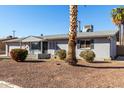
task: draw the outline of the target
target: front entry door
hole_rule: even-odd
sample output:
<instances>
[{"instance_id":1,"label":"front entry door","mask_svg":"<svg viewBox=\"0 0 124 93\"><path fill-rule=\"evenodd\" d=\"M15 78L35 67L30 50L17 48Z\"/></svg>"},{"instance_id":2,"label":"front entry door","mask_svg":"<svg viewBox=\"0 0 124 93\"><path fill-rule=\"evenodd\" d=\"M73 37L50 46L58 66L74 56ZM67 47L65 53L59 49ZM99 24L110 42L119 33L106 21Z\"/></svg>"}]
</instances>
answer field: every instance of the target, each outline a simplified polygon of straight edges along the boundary
<instances>
[{"instance_id":1,"label":"front entry door","mask_svg":"<svg viewBox=\"0 0 124 93\"><path fill-rule=\"evenodd\" d=\"M43 54L47 54L48 52L47 53L48 47L48 42L43 42L42 51Z\"/></svg>"}]
</instances>

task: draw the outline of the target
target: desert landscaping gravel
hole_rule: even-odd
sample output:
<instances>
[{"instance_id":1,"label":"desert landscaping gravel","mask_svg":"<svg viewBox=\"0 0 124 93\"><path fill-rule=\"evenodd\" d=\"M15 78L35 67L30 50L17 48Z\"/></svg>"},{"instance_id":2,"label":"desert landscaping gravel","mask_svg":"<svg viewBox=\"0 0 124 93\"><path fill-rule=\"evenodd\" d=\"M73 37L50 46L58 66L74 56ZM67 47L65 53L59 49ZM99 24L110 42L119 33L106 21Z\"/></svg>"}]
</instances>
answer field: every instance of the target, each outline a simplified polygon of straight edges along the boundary
<instances>
[{"instance_id":1,"label":"desert landscaping gravel","mask_svg":"<svg viewBox=\"0 0 124 93\"><path fill-rule=\"evenodd\" d=\"M36 62L15 62L11 60L9 62L7 61L8 62L1 61L0 64L0 80L3 81L9 82L18 86L26 88L99 88L119 87L124 87L124 64L123 62L103 63L89 63L80 61L78 64L78 66L71 66L66 63L62 62L46 62L42 61Z\"/></svg>"}]
</instances>

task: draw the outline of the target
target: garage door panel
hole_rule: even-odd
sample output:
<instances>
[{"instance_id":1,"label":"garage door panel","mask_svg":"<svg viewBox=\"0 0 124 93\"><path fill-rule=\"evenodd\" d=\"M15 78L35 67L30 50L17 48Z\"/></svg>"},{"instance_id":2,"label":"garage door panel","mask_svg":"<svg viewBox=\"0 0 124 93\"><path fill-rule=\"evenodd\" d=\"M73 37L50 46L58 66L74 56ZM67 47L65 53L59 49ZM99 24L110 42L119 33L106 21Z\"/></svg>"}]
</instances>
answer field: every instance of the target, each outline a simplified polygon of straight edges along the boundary
<instances>
[{"instance_id":1,"label":"garage door panel","mask_svg":"<svg viewBox=\"0 0 124 93\"><path fill-rule=\"evenodd\" d=\"M11 50L16 48L20 48L20 46L9 46L9 56L11 51Z\"/></svg>"}]
</instances>

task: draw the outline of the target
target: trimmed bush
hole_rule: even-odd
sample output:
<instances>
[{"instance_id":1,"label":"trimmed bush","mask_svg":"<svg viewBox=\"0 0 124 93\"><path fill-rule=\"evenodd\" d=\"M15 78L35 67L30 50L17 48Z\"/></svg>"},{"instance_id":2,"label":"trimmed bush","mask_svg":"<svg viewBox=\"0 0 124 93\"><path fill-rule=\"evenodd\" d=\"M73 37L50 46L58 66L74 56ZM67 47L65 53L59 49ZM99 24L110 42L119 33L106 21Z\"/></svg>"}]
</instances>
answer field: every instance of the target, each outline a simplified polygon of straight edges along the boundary
<instances>
[{"instance_id":1,"label":"trimmed bush","mask_svg":"<svg viewBox=\"0 0 124 93\"><path fill-rule=\"evenodd\" d=\"M66 50L62 49L61 50L57 50L55 53L55 56L57 56L62 60L64 60L66 57Z\"/></svg>"},{"instance_id":2,"label":"trimmed bush","mask_svg":"<svg viewBox=\"0 0 124 93\"><path fill-rule=\"evenodd\" d=\"M16 62L23 61L26 59L26 58L28 54L28 51L25 49L12 49L10 53L11 56L13 60L18 61Z\"/></svg>"},{"instance_id":3,"label":"trimmed bush","mask_svg":"<svg viewBox=\"0 0 124 93\"><path fill-rule=\"evenodd\" d=\"M95 57L95 53L93 51L89 50L84 50L86 51L82 51L80 54L80 58L81 57L87 61L88 62L93 62Z\"/></svg>"}]
</instances>

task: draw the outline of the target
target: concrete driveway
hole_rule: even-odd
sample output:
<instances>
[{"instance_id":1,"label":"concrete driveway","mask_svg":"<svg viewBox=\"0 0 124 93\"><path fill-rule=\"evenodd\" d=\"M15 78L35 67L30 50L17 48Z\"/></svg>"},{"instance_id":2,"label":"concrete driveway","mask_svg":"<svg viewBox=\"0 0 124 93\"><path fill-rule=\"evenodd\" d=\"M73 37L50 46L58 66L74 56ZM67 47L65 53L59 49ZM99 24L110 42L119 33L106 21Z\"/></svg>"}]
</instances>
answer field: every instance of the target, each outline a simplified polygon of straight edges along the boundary
<instances>
[{"instance_id":1,"label":"concrete driveway","mask_svg":"<svg viewBox=\"0 0 124 93\"><path fill-rule=\"evenodd\" d=\"M9 82L1 81L0 82L0 88L20 88L20 87L13 84L7 83Z\"/></svg>"}]
</instances>

